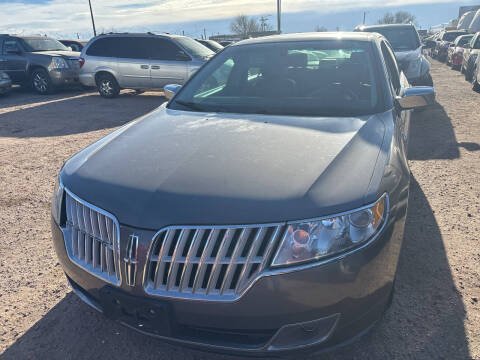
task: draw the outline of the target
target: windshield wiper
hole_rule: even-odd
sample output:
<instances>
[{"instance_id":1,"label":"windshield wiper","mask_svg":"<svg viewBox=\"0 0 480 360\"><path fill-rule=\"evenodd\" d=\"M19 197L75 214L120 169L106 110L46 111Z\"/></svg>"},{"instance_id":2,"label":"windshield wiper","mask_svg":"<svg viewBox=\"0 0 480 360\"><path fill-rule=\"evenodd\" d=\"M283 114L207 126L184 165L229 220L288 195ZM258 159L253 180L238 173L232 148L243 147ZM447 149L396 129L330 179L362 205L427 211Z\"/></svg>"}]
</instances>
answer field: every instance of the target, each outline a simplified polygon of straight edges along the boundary
<instances>
[{"instance_id":1,"label":"windshield wiper","mask_svg":"<svg viewBox=\"0 0 480 360\"><path fill-rule=\"evenodd\" d=\"M193 102L189 102L180 100L175 100L175 104L176 102L178 104L194 110L204 112L205 110L197 104Z\"/></svg>"}]
</instances>

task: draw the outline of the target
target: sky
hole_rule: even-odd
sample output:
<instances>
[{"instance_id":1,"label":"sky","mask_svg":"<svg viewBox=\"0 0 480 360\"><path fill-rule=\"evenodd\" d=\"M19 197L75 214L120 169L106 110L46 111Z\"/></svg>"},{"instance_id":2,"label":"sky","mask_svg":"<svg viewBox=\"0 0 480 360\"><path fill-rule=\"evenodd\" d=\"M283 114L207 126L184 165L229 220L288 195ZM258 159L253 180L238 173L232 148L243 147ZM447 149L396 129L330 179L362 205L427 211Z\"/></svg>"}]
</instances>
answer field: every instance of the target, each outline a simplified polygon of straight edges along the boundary
<instances>
[{"instance_id":1,"label":"sky","mask_svg":"<svg viewBox=\"0 0 480 360\"><path fill-rule=\"evenodd\" d=\"M180 33L194 37L200 37L204 30L209 35L229 33L229 24L236 15L243 14L254 16L269 15L269 23L276 29L276 0L91 0L97 29L97 33L115 31L161 32ZM416 15L417 21L422 29L445 22L458 16L458 9L460 5L480 4L480 0L453 1L449 0L282 0L282 30L289 33L294 32L314 31L316 26L324 26L330 30L351 30L363 21L363 14L366 10L367 24L373 24L387 11L407 10ZM0 0L0 33L45 34L59 38L74 38L89 39L93 34L88 4L88 0Z\"/></svg>"}]
</instances>

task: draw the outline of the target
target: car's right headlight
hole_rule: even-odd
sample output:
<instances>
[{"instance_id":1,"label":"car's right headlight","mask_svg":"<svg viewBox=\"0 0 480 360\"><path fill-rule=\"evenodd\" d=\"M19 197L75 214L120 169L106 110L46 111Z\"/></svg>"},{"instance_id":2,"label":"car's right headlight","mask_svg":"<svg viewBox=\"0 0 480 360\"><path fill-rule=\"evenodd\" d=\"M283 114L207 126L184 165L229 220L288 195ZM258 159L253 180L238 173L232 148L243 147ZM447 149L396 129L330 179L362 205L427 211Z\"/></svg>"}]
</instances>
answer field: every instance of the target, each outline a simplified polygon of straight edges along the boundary
<instances>
[{"instance_id":1,"label":"car's right headlight","mask_svg":"<svg viewBox=\"0 0 480 360\"><path fill-rule=\"evenodd\" d=\"M388 210L388 197L385 193L376 203L372 205L336 216L300 222L290 223L282 241L273 260L272 265L274 267L298 264L327 258L341 253L365 243L373 237L382 227L385 221Z\"/></svg>"}]
</instances>

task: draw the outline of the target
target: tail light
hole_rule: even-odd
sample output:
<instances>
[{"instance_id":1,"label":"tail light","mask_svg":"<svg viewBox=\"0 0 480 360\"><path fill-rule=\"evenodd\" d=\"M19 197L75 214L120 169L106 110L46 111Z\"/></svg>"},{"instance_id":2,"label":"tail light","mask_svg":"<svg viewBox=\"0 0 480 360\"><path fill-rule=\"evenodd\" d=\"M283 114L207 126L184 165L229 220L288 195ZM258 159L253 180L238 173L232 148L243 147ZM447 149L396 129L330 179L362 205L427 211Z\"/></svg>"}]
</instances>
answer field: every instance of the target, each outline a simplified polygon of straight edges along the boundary
<instances>
[{"instance_id":1,"label":"tail light","mask_svg":"<svg viewBox=\"0 0 480 360\"><path fill-rule=\"evenodd\" d=\"M79 67L82 68L85 62L85 59L83 58L79 58L78 62L79 60Z\"/></svg>"}]
</instances>

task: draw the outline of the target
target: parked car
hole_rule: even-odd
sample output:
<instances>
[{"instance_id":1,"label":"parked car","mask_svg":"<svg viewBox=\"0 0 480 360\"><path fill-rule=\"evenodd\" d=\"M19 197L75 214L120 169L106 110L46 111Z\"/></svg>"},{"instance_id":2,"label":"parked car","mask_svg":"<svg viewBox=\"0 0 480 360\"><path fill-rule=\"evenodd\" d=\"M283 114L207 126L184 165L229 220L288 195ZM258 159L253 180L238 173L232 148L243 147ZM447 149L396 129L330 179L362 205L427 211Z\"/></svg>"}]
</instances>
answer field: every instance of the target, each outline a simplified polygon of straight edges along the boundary
<instances>
[{"instance_id":1,"label":"parked car","mask_svg":"<svg viewBox=\"0 0 480 360\"><path fill-rule=\"evenodd\" d=\"M391 25L359 26L354 31L367 32L376 32L381 34L387 38L394 50L399 65L412 85L420 85L433 86L433 81L430 72L430 64L422 52L423 48L418 34L414 25L408 24L389 24Z\"/></svg>"},{"instance_id":2,"label":"parked car","mask_svg":"<svg viewBox=\"0 0 480 360\"><path fill-rule=\"evenodd\" d=\"M81 52L83 48L88 42L87 40L59 40L60 42L66 46L71 48L73 50L71 51Z\"/></svg>"},{"instance_id":3,"label":"parked car","mask_svg":"<svg viewBox=\"0 0 480 360\"><path fill-rule=\"evenodd\" d=\"M231 45L235 42L231 41L219 41L219 45L220 44L224 47L226 47Z\"/></svg>"},{"instance_id":4,"label":"parked car","mask_svg":"<svg viewBox=\"0 0 480 360\"><path fill-rule=\"evenodd\" d=\"M462 62L461 71L464 74L467 81L472 81L473 71L477 58L480 53L480 31L474 35L474 36L469 43L465 45L465 49L463 54L463 58Z\"/></svg>"},{"instance_id":5,"label":"parked car","mask_svg":"<svg viewBox=\"0 0 480 360\"><path fill-rule=\"evenodd\" d=\"M480 57L477 56L477 59L475 65L473 69L472 76L472 89L477 92L480 92Z\"/></svg>"},{"instance_id":6,"label":"parked car","mask_svg":"<svg viewBox=\"0 0 480 360\"><path fill-rule=\"evenodd\" d=\"M9 93L11 90L12 83L10 78L6 72L2 71L0 71L0 95L4 95Z\"/></svg>"},{"instance_id":7,"label":"parked car","mask_svg":"<svg viewBox=\"0 0 480 360\"><path fill-rule=\"evenodd\" d=\"M148 115L121 128L73 156L61 169L52 202L52 226L54 246L69 283L82 300L103 314L145 334L180 344L217 352L236 353L248 356L294 354L298 360L308 351L335 347L357 337L381 317L391 300L407 211L410 176L406 153L411 109L433 103L435 93L432 87L411 88L398 68L392 46L380 34L335 32L273 36L247 40L228 47L204 65L183 87L179 84L164 86L169 101ZM318 54L316 64L307 60L311 52ZM211 85L221 72L221 82Z\"/></svg>"},{"instance_id":8,"label":"parked car","mask_svg":"<svg viewBox=\"0 0 480 360\"><path fill-rule=\"evenodd\" d=\"M47 94L53 91L58 87L68 85L79 84L78 80L79 72L78 60L80 53L71 51L61 43L54 39L42 36L4 35L0 35L0 70L5 71L9 76L14 84L18 84L26 86L32 86L35 91L40 94Z\"/></svg>"},{"instance_id":9,"label":"parked car","mask_svg":"<svg viewBox=\"0 0 480 360\"><path fill-rule=\"evenodd\" d=\"M225 47L223 46L217 42L212 40L198 39L197 40L198 42L207 47L211 50L217 53L223 49Z\"/></svg>"},{"instance_id":10,"label":"parked car","mask_svg":"<svg viewBox=\"0 0 480 360\"><path fill-rule=\"evenodd\" d=\"M433 49L432 53L432 57L433 57L440 61L446 61L448 49L451 44L455 41L457 37L468 34L468 32L461 30L457 30L453 31L441 31L439 35L436 39L436 45Z\"/></svg>"},{"instance_id":11,"label":"parked car","mask_svg":"<svg viewBox=\"0 0 480 360\"><path fill-rule=\"evenodd\" d=\"M473 33L468 35L464 35L457 37L454 43L452 43L448 49L447 58L447 65L450 65L454 69L460 69L463 59L464 46L468 44L473 37Z\"/></svg>"},{"instance_id":12,"label":"parked car","mask_svg":"<svg viewBox=\"0 0 480 360\"><path fill-rule=\"evenodd\" d=\"M112 98L119 94L120 89L161 89L167 84L173 82L182 84L209 59L216 53L189 37L166 34L158 35L149 33L143 34L123 33L121 34L107 34L98 36L91 40L82 51L80 62L81 71L80 80L84 86L97 86L100 95L107 98Z\"/></svg>"}]
</instances>

